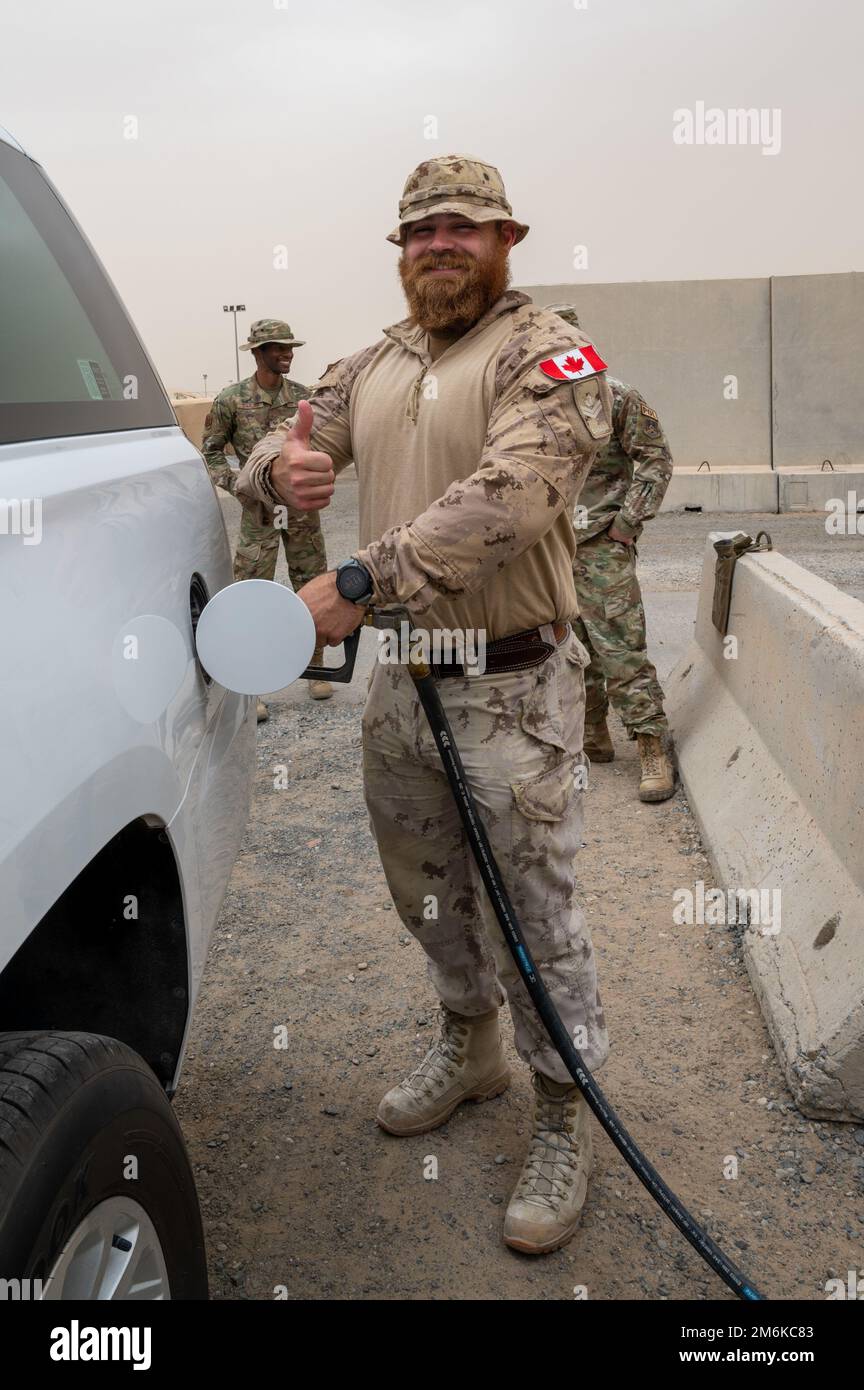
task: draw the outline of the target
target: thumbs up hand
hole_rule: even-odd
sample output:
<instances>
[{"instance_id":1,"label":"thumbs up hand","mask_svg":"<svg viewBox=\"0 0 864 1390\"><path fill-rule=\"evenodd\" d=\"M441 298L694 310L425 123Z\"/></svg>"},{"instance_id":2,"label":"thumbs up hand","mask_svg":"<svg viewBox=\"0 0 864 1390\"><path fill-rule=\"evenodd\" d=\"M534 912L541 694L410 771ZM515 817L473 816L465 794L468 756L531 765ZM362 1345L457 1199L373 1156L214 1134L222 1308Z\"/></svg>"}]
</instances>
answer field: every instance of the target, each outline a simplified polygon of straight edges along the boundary
<instances>
[{"instance_id":1,"label":"thumbs up hand","mask_svg":"<svg viewBox=\"0 0 864 1390\"><path fill-rule=\"evenodd\" d=\"M300 401L294 423L287 435L279 456L273 461L270 472L270 480L273 488L288 504L301 511L319 510L327 506L334 491L335 477L332 460L328 454L310 449L310 440L313 423L313 411L309 401Z\"/></svg>"}]
</instances>

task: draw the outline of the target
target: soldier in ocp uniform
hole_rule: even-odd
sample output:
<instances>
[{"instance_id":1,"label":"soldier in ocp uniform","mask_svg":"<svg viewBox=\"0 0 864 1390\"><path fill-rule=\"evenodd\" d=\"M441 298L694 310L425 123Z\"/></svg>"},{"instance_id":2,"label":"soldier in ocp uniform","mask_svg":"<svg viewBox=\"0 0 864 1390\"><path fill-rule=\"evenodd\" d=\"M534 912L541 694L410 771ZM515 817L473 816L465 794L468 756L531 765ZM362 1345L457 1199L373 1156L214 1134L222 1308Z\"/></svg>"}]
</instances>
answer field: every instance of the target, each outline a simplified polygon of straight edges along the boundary
<instances>
[{"instance_id":1,"label":"soldier in ocp uniform","mask_svg":"<svg viewBox=\"0 0 864 1390\"><path fill-rule=\"evenodd\" d=\"M663 706L663 692L648 656L644 608L636 568L636 543L645 522L657 514L672 474L672 457L658 417L636 389L609 375L607 379L612 392L613 437L599 452L579 498L575 530L577 545L574 576L580 611L576 626L581 640L592 655L586 674L585 752L594 763L614 760L614 751L606 720L610 702L623 721L629 738L637 740L641 763L640 800L647 802L663 801L675 793L674 770L667 749L668 725ZM580 325L574 306L562 303L549 308L576 328Z\"/></svg>"},{"instance_id":2,"label":"soldier in ocp uniform","mask_svg":"<svg viewBox=\"0 0 864 1390\"><path fill-rule=\"evenodd\" d=\"M361 544L353 556L300 591L324 640L335 646L362 621L364 606L404 607L419 631L484 634L485 671L473 675L457 661L433 668L487 832L533 957L563 1021L591 1071L602 1065L609 1047L591 940L576 892L574 859L582 840L584 669L590 658L570 625L575 616L573 507L598 449L611 435L611 403L602 357L577 331L509 286L509 252L530 230L514 218L498 169L470 157L450 155L426 159L408 178L389 240L400 249L399 271L410 313L377 342L331 367L290 426L282 426L255 447L237 482L237 492L266 516L283 498L312 510L329 505L336 471L356 462ZM535 1104L529 1152L505 1214L503 1238L514 1249L537 1255L559 1248L576 1230L592 1165L591 1113L530 1002L479 875L411 677L404 665L378 663L373 669L362 724L365 797L384 872L400 919L426 952L429 974L442 1005L440 1033L421 1062L381 1098L376 1120L391 1135L412 1136L441 1126L462 1101L491 1099L508 1085L510 1073L499 1024L499 1008L509 1001L517 1051L533 1072Z\"/></svg>"},{"instance_id":3,"label":"soldier in ocp uniform","mask_svg":"<svg viewBox=\"0 0 864 1390\"><path fill-rule=\"evenodd\" d=\"M256 361L256 373L218 393L206 419L202 450L214 483L233 495L237 475L223 450L230 443L242 469L255 444L295 412L298 402L308 396L308 387L287 378L293 359L293 348L303 345L286 322L266 318L252 323L248 340L239 350L251 351ZM295 591L327 568L325 545L318 512L302 512L285 506L286 525L258 522L249 509L244 507L234 565L234 580L257 578L272 580L275 574L281 532L291 582ZM327 699L333 694L329 681L309 682L310 698ZM269 717L266 705L258 699L258 722ZM312 663L323 664L322 648L317 648Z\"/></svg>"}]
</instances>

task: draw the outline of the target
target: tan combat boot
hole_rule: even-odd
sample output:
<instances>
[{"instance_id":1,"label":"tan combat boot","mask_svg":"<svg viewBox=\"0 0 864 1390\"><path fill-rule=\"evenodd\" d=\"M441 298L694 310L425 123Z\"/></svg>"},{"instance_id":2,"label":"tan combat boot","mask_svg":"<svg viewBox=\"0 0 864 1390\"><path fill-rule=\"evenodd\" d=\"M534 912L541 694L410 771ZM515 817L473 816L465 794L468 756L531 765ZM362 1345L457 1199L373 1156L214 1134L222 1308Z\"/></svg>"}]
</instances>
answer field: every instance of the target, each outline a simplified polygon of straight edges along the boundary
<instances>
[{"instance_id":1,"label":"tan combat boot","mask_svg":"<svg viewBox=\"0 0 864 1390\"><path fill-rule=\"evenodd\" d=\"M536 1100L533 1132L524 1166L506 1212L503 1232L505 1244L528 1255L548 1253L564 1245L575 1233L586 1194L593 1161L593 1152L589 1109L576 1084L557 1083L535 1071L533 1079Z\"/></svg>"},{"instance_id":2,"label":"tan combat boot","mask_svg":"<svg viewBox=\"0 0 864 1390\"><path fill-rule=\"evenodd\" d=\"M639 789L639 798L644 802L658 802L670 798L675 793L675 775L671 761L663 746L662 737L646 734L636 734L641 763L641 779Z\"/></svg>"},{"instance_id":3,"label":"tan combat boot","mask_svg":"<svg viewBox=\"0 0 864 1390\"><path fill-rule=\"evenodd\" d=\"M505 1090L510 1081L510 1071L503 1051L497 1008L475 1018L460 1015L442 1005L443 1016L440 1036L414 1071L382 1098L376 1117L379 1125L389 1133L400 1136L416 1135L443 1125L460 1103L467 1100L482 1101L496 1096Z\"/></svg>"},{"instance_id":4,"label":"tan combat boot","mask_svg":"<svg viewBox=\"0 0 864 1390\"><path fill-rule=\"evenodd\" d=\"M256 710L257 722L260 723L269 719L269 711L267 705L258 697Z\"/></svg>"},{"instance_id":5,"label":"tan combat boot","mask_svg":"<svg viewBox=\"0 0 864 1390\"><path fill-rule=\"evenodd\" d=\"M308 682L308 689L309 697L314 700L330 699L334 692L330 682L321 679ZM312 666L319 667L324 665L324 651L323 647L315 649L311 663Z\"/></svg>"},{"instance_id":6,"label":"tan combat boot","mask_svg":"<svg viewBox=\"0 0 864 1390\"><path fill-rule=\"evenodd\" d=\"M615 756L614 749L605 717L600 722L592 723L586 722L584 734L584 751L592 763L603 762L611 762Z\"/></svg>"}]
</instances>

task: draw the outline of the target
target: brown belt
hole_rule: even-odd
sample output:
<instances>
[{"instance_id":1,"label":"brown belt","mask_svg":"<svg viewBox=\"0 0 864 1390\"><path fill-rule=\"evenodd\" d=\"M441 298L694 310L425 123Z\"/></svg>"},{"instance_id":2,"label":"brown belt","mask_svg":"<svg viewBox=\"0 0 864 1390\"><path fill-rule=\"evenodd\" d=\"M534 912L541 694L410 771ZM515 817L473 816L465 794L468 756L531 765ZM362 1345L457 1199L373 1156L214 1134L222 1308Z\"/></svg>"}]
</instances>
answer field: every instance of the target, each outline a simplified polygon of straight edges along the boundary
<instances>
[{"instance_id":1,"label":"brown belt","mask_svg":"<svg viewBox=\"0 0 864 1390\"><path fill-rule=\"evenodd\" d=\"M509 672L527 669L542 664L557 649L541 636L539 628L511 634L486 645L484 675ZM431 672L434 678L471 676L460 662L431 664ZM556 643L559 647L569 632L569 623L555 622L552 626Z\"/></svg>"}]
</instances>

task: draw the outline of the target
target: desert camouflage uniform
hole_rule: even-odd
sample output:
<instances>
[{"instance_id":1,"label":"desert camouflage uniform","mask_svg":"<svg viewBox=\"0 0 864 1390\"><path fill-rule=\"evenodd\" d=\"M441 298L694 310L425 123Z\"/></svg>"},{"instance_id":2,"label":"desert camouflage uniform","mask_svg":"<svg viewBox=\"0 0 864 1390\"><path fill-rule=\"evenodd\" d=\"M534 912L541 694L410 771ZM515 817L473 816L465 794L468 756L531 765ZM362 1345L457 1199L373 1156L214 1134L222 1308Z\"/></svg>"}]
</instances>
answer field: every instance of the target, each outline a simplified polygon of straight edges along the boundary
<instances>
[{"instance_id":1,"label":"desert camouflage uniform","mask_svg":"<svg viewBox=\"0 0 864 1390\"><path fill-rule=\"evenodd\" d=\"M233 494L237 476L224 452L226 444L231 444L242 468L256 443L295 413L298 401L308 398L308 389L300 383L285 378L276 393L265 391L254 376L225 388L214 400L206 421L202 450L214 483ZM285 505L285 524L277 527L268 520L262 524L248 508L244 507L234 565L234 580L257 578L274 579L281 533L292 586L295 590L327 569L325 545L318 512L302 512Z\"/></svg>"},{"instance_id":2,"label":"desert camouflage uniform","mask_svg":"<svg viewBox=\"0 0 864 1390\"><path fill-rule=\"evenodd\" d=\"M590 1070L599 1067L607 1055L608 1041L589 930L574 892L573 865L584 839L583 669L589 657L571 629L552 657L530 670L439 680L438 691L452 728L473 794L531 953L554 1004ZM459 1013L476 1017L509 1001L517 1050L524 1061L553 1080L568 1081L570 1076L539 1019L505 941L466 839L427 719L419 707L413 682L404 665L375 665L363 718L363 759L366 802L391 895L401 920L426 952L429 976L439 998ZM544 639L555 645L551 627L540 627Z\"/></svg>"},{"instance_id":3,"label":"desert camouflage uniform","mask_svg":"<svg viewBox=\"0 0 864 1390\"><path fill-rule=\"evenodd\" d=\"M637 548L611 539L607 531L612 521L623 534L638 538L645 522L657 513L672 474L672 457L657 416L636 390L609 375L613 401L613 438L599 453L581 493L576 518L577 552L573 570L581 612L575 628L592 658L586 673L586 723L597 724L605 717L610 701L633 739L638 734L664 735L669 727L663 709L663 692L647 652L645 616L636 569Z\"/></svg>"},{"instance_id":4,"label":"desert camouflage uniform","mask_svg":"<svg viewBox=\"0 0 864 1390\"><path fill-rule=\"evenodd\" d=\"M536 625L554 650L542 665L507 673L442 679L438 686L508 891L514 901L527 942L562 1020L593 1070L608 1056L608 1040L589 933L576 897L573 862L582 838L581 780L586 650L570 630L555 649L552 623L575 618L573 508L598 447L610 437L611 399L602 374L574 383L549 380L539 362L587 341L521 294L508 291L471 331L435 359L436 398L426 398L421 384L433 365L425 333L406 322L387 330L383 341L338 363L314 389L311 448L329 453L337 472L354 458L360 485L360 558L372 575L376 605L403 605L418 628L485 629L490 640ZM549 1078L569 1083L568 1071L536 1018L482 888L414 685L404 666L374 663L363 718L364 787L371 826L400 919L426 950L431 978L444 1005L463 1015L481 1015L509 999L520 1056ZM236 486L249 503L273 507L268 467L280 450L285 431L278 431L255 448Z\"/></svg>"}]
</instances>

